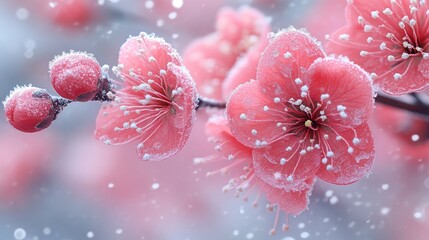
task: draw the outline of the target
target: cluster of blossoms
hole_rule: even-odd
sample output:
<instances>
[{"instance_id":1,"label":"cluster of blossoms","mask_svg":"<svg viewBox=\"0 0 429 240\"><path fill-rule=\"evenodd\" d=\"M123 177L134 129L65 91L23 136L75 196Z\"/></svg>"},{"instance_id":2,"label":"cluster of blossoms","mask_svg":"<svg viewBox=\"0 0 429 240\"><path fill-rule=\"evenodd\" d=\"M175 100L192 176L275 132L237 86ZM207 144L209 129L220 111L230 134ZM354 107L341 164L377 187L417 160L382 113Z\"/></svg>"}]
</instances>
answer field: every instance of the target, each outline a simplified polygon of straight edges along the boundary
<instances>
[{"instance_id":1,"label":"cluster of blossoms","mask_svg":"<svg viewBox=\"0 0 429 240\"><path fill-rule=\"evenodd\" d=\"M393 0L349 1L346 11L348 24L330 36L326 46L327 52L342 56L328 56L320 44L306 32L292 27L270 34L269 21L259 12L248 7L237 10L225 9L220 12L216 25L216 32L195 41L186 49L183 61L173 47L162 39L145 33L129 38L120 49L118 64L111 70L121 81L111 80L107 73L108 67L102 67L89 54L70 52L54 59L50 65L52 85L61 97L53 97L44 90L32 87L17 87L4 102L7 120L17 129L28 133L47 128L63 108L70 102L95 100L106 102L100 111L96 121L95 137L109 145L135 142L138 155L144 160L165 160L182 149L190 135L196 110L204 106L226 108L215 113L205 127L210 140L215 143L218 155L195 159L196 163L224 160L227 166L213 173L229 171L234 176L223 189L243 193L246 200L255 185L269 200L268 210L277 207L275 225L270 233L275 233L280 211L296 216L307 208L311 192L316 178L338 185L350 184L367 175L372 167L375 153L373 140L368 122L374 107L374 87L388 94L399 95L421 90L429 84L429 41L425 30L428 26L428 5L425 1ZM207 100L206 96L216 101Z\"/></svg>"}]
</instances>

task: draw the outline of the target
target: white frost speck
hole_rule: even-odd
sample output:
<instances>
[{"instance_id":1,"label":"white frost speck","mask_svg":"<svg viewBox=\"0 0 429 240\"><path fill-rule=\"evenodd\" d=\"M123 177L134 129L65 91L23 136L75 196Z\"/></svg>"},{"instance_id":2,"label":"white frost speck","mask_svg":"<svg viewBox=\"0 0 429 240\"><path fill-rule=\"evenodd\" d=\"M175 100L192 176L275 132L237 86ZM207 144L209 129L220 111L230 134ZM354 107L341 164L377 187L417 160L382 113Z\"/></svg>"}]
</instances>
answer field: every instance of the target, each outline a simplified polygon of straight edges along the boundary
<instances>
[{"instance_id":1,"label":"white frost speck","mask_svg":"<svg viewBox=\"0 0 429 240\"><path fill-rule=\"evenodd\" d=\"M14 232L14 238L17 240L24 240L26 237L26 232L25 230L21 228L17 228Z\"/></svg>"},{"instance_id":2,"label":"white frost speck","mask_svg":"<svg viewBox=\"0 0 429 240\"><path fill-rule=\"evenodd\" d=\"M172 0L172 6L177 9L179 9L183 6L184 2L183 0Z\"/></svg>"},{"instance_id":3,"label":"white frost speck","mask_svg":"<svg viewBox=\"0 0 429 240\"><path fill-rule=\"evenodd\" d=\"M45 227L43 230L43 233L46 235L50 235L52 231L51 230L49 227Z\"/></svg>"},{"instance_id":4,"label":"white frost speck","mask_svg":"<svg viewBox=\"0 0 429 240\"><path fill-rule=\"evenodd\" d=\"M301 238L306 239L311 235L307 232L302 232L300 235Z\"/></svg>"},{"instance_id":5,"label":"white frost speck","mask_svg":"<svg viewBox=\"0 0 429 240\"><path fill-rule=\"evenodd\" d=\"M416 140L417 142L420 138L418 134L413 134L411 137L412 141L416 142Z\"/></svg>"},{"instance_id":6,"label":"white frost speck","mask_svg":"<svg viewBox=\"0 0 429 240\"><path fill-rule=\"evenodd\" d=\"M145 3L145 7L148 9L152 9L154 6L154 2L152 1L146 1Z\"/></svg>"},{"instance_id":7,"label":"white frost speck","mask_svg":"<svg viewBox=\"0 0 429 240\"><path fill-rule=\"evenodd\" d=\"M87 238L93 238L94 237L94 233L91 231L90 230L87 234Z\"/></svg>"},{"instance_id":8,"label":"white frost speck","mask_svg":"<svg viewBox=\"0 0 429 240\"><path fill-rule=\"evenodd\" d=\"M415 212L413 216L415 217L413 218L420 219L424 216L423 215L421 212L417 211L418 212Z\"/></svg>"},{"instance_id":9,"label":"white frost speck","mask_svg":"<svg viewBox=\"0 0 429 240\"><path fill-rule=\"evenodd\" d=\"M246 235L246 239L253 239L254 238L254 234L253 233L249 233Z\"/></svg>"},{"instance_id":10,"label":"white frost speck","mask_svg":"<svg viewBox=\"0 0 429 240\"><path fill-rule=\"evenodd\" d=\"M159 189L160 185L159 183L153 183L152 185L152 189L155 190Z\"/></svg>"},{"instance_id":11,"label":"white frost speck","mask_svg":"<svg viewBox=\"0 0 429 240\"><path fill-rule=\"evenodd\" d=\"M334 204L338 203L338 198L336 196L332 196L329 201L331 205L336 205Z\"/></svg>"},{"instance_id":12,"label":"white frost speck","mask_svg":"<svg viewBox=\"0 0 429 240\"><path fill-rule=\"evenodd\" d=\"M381 215L386 215L390 212L390 208L387 207L383 207L380 211Z\"/></svg>"}]
</instances>

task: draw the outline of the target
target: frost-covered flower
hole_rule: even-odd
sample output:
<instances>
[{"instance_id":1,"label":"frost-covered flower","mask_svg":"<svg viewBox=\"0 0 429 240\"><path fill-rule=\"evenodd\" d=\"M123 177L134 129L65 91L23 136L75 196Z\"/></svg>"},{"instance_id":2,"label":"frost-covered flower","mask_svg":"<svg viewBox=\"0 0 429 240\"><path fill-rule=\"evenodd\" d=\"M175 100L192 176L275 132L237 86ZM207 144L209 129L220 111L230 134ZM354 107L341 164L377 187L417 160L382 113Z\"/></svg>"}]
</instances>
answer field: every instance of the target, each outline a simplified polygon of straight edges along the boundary
<instances>
[{"instance_id":1,"label":"frost-covered flower","mask_svg":"<svg viewBox=\"0 0 429 240\"><path fill-rule=\"evenodd\" d=\"M142 32L139 36L129 38L120 49L118 67L113 68L114 72L123 79L123 87L118 89L115 94L110 94L114 101L101 109L97 118L95 136L108 144L122 144L137 140L137 151L139 156L145 160L162 160L171 156L180 150L184 145L190 134L197 98L197 94L194 83L187 70L183 66L177 51L162 39Z\"/></svg>"},{"instance_id":2,"label":"frost-covered flower","mask_svg":"<svg viewBox=\"0 0 429 240\"><path fill-rule=\"evenodd\" d=\"M223 100L240 84L255 78L256 74L256 68L260 55L268 43L266 36L270 30L268 21L258 10L248 7L243 7L236 11L230 8L223 8L218 15L216 25L216 32L196 40L189 45L184 53L184 62L196 82L197 88L202 96L219 100Z\"/></svg>"},{"instance_id":3,"label":"frost-covered flower","mask_svg":"<svg viewBox=\"0 0 429 240\"><path fill-rule=\"evenodd\" d=\"M307 179L315 175L324 180L336 184L348 184L358 180L369 172L373 164L374 152L374 144L367 122L373 110L373 96L372 85L368 74L355 64L343 60L327 58L319 44L306 33L291 28L276 33L261 58L257 70L257 80L242 85L233 92L227 104L227 115L232 134L243 144L254 149L253 154L255 174L273 187L296 191L308 189Z\"/></svg>"},{"instance_id":4,"label":"frost-covered flower","mask_svg":"<svg viewBox=\"0 0 429 240\"><path fill-rule=\"evenodd\" d=\"M346 16L348 24L332 34L326 47L328 52L346 56L372 74L375 82L384 92L394 95L399 95L422 90L429 85L429 37L428 30L429 6L427 1L409 0L352 0L346 8Z\"/></svg>"},{"instance_id":5,"label":"frost-covered flower","mask_svg":"<svg viewBox=\"0 0 429 240\"><path fill-rule=\"evenodd\" d=\"M232 177L223 189L225 191L235 190L238 197L243 194L243 199L247 201L250 192L255 189L258 193L256 198L252 204L257 205L260 196L266 196L269 203L268 208L272 208L273 206L277 206L277 211L282 211L287 214L298 215L307 208L309 202L308 198L311 192L314 182L314 175L305 180L307 184L307 188L296 191L273 186L268 184L255 173L255 169L253 164L252 155L253 148L244 145L238 141L231 133L230 129L227 124L227 119L223 116L213 115L206 125L206 131L210 140L216 144L215 149L220 153L216 155L203 158L196 158L194 163L217 162L221 159L224 167L217 171L213 172L209 172L209 175L219 172L228 172L228 175ZM276 215L275 225L271 231L275 231L278 220L278 212Z\"/></svg>"}]
</instances>

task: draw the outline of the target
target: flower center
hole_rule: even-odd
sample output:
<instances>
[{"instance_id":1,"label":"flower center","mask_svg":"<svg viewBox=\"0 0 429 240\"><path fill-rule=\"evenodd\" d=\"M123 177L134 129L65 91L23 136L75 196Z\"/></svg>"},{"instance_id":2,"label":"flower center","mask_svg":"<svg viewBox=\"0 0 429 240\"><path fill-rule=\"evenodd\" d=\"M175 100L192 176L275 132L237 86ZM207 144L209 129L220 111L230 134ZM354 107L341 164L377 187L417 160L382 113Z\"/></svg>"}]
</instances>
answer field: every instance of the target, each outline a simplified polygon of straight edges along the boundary
<instances>
[{"instance_id":1,"label":"flower center","mask_svg":"<svg viewBox=\"0 0 429 240\"><path fill-rule=\"evenodd\" d=\"M314 121L309 119L304 122L304 126L311 129L311 130L316 131L319 129L319 125L317 121Z\"/></svg>"}]
</instances>

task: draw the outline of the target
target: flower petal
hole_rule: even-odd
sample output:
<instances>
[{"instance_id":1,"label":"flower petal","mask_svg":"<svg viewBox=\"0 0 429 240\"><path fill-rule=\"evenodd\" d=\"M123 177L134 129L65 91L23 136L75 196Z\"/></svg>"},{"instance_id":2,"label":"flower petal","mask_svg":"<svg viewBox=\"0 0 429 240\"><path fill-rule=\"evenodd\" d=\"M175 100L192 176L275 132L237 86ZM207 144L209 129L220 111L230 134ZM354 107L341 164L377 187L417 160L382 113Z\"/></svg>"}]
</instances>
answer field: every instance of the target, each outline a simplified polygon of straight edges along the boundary
<instances>
[{"instance_id":1,"label":"flower petal","mask_svg":"<svg viewBox=\"0 0 429 240\"><path fill-rule=\"evenodd\" d=\"M331 137L329 141L330 148L334 149L334 155L330 164L334 167L330 171L325 167L320 168L316 175L323 180L334 184L343 185L350 184L357 181L368 174L372 168L375 154L373 139L368 124L363 124L353 129L345 130L337 133L346 140L336 140L335 138ZM353 145L353 140L356 136L353 131L357 132L358 143ZM352 154L348 151L349 147L353 148ZM349 146L344 142L348 142Z\"/></svg>"},{"instance_id":2,"label":"flower petal","mask_svg":"<svg viewBox=\"0 0 429 240\"><path fill-rule=\"evenodd\" d=\"M301 88L302 84L307 84L306 71L317 58L325 57L325 54L321 48L320 44L308 34L304 32L291 27L276 34L262 55L258 65L256 78L264 92L274 97L279 97L283 102L287 101L291 98L300 98ZM301 84L297 84L295 80L300 77Z\"/></svg>"},{"instance_id":3,"label":"flower petal","mask_svg":"<svg viewBox=\"0 0 429 240\"><path fill-rule=\"evenodd\" d=\"M182 62L176 50L169 44L164 41L164 39L142 32L139 36L131 37L121 46L119 53L119 58L118 60L125 86L137 86L143 82L141 81L147 82L149 79L156 82L162 86L163 77L161 72L167 70L167 65L169 64L182 65ZM131 72L136 74L132 76ZM168 84L170 84L174 86L173 82ZM151 86L154 87L155 84Z\"/></svg>"},{"instance_id":4,"label":"flower petal","mask_svg":"<svg viewBox=\"0 0 429 240\"><path fill-rule=\"evenodd\" d=\"M325 115L328 117L327 124L334 124L331 122L337 122L349 126L356 126L368 121L373 109L373 92L370 78L367 73L363 71L360 67L352 63L346 61L335 59L326 58L317 60L309 69L309 75L312 81L309 90L311 98L317 101L321 99L322 94L329 94L329 98L323 101L328 102L330 100L331 104L325 103ZM339 115L342 111L347 115Z\"/></svg>"},{"instance_id":5,"label":"flower petal","mask_svg":"<svg viewBox=\"0 0 429 240\"><path fill-rule=\"evenodd\" d=\"M228 49L233 48L226 42L222 42L217 34L212 34L199 39L197 39L188 46L184 53L184 63L197 83L197 89L203 96L219 100L223 100L221 89L221 83L236 60L236 52L223 50L221 49Z\"/></svg>"},{"instance_id":6,"label":"flower petal","mask_svg":"<svg viewBox=\"0 0 429 240\"><path fill-rule=\"evenodd\" d=\"M287 140L282 139L269 145L265 148L257 149L253 149L253 162L256 175L268 184L276 188L281 188L287 191L300 191L309 188L309 184L307 183L307 179L312 178L318 170L321 163L320 159L321 159L320 151L315 150L300 154L301 149L299 145L289 151L285 149L289 146L296 145L300 140L296 137L292 136Z\"/></svg>"},{"instance_id":7,"label":"flower petal","mask_svg":"<svg viewBox=\"0 0 429 240\"><path fill-rule=\"evenodd\" d=\"M135 128L126 128L126 126L130 124L129 121L131 119L135 119L139 116L134 112L130 112L131 115L125 116L124 111L120 110L119 106L115 103L108 103L110 104L103 105L98 114L96 121L96 129L93 135L98 139L105 142L105 143L114 145L123 144L127 143L135 139L140 135Z\"/></svg>"},{"instance_id":8,"label":"flower petal","mask_svg":"<svg viewBox=\"0 0 429 240\"><path fill-rule=\"evenodd\" d=\"M240 58L228 74L223 84L222 85L223 95L225 99L228 99L231 94L239 85L250 81L256 79L256 71L259 61L262 52L264 51L268 44L268 39L262 36L258 39L258 43L254 47L250 48L246 54ZM267 32L265 35L269 33Z\"/></svg>"},{"instance_id":9,"label":"flower petal","mask_svg":"<svg viewBox=\"0 0 429 240\"><path fill-rule=\"evenodd\" d=\"M328 54L335 54L339 56L347 57L355 63L371 73L376 73L381 76L386 70L391 68L391 63L387 59L387 54L385 57L369 56L361 55L361 51L372 52L380 52L379 44L368 44L368 37L380 36L377 32L373 33L374 32L368 33L363 31L361 25L355 24L350 24L339 29L330 35L329 40L325 44L325 49ZM383 81L380 79L374 79L375 83L378 84Z\"/></svg>"},{"instance_id":10,"label":"flower petal","mask_svg":"<svg viewBox=\"0 0 429 240\"><path fill-rule=\"evenodd\" d=\"M193 80L188 71L184 66L180 65L172 64L167 64L167 72L166 79L175 79L175 81L171 81L171 83L175 82L175 85L169 85L170 90L175 88L176 92L172 92L172 101L176 104L174 117L173 118L174 124L176 128L183 128L189 125L189 122L192 122L195 115L195 110L198 98L198 94Z\"/></svg>"},{"instance_id":11,"label":"flower petal","mask_svg":"<svg viewBox=\"0 0 429 240\"><path fill-rule=\"evenodd\" d=\"M386 79L381 85L381 89L385 92L391 95L401 95L412 92L417 91L421 91L429 85L429 61L422 58L413 57L409 59L405 60L393 68L394 70L384 75L382 79ZM394 76L398 73L402 75L397 80Z\"/></svg>"},{"instance_id":12,"label":"flower petal","mask_svg":"<svg viewBox=\"0 0 429 240\"><path fill-rule=\"evenodd\" d=\"M258 181L258 184L263 192L266 193L266 197L268 201L272 204L278 204L281 210L288 214L299 215L302 211L306 210L309 203L309 197L311 193L314 183L314 177L313 177L306 180L306 182L309 187L303 190L299 191L287 191L283 189L277 188L271 187L273 186L267 184L262 181Z\"/></svg>"},{"instance_id":13,"label":"flower petal","mask_svg":"<svg viewBox=\"0 0 429 240\"><path fill-rule=\"evenodd\" d=\"M281 113L284 107L281 103L276 103L273 98L267 98L267 94L263 93L260 89L257 81L252 81L239 86L232 94L227 104L227 116L232 134L243 144L249 147L262 147L282 136L286 133L281 129L283 128L277 126L277 123L282 121L284 117Z\"/></svg>"}]
</instances>

